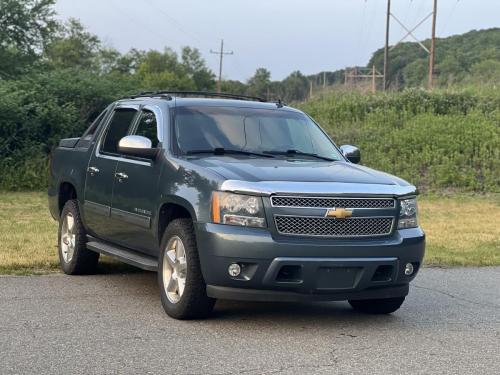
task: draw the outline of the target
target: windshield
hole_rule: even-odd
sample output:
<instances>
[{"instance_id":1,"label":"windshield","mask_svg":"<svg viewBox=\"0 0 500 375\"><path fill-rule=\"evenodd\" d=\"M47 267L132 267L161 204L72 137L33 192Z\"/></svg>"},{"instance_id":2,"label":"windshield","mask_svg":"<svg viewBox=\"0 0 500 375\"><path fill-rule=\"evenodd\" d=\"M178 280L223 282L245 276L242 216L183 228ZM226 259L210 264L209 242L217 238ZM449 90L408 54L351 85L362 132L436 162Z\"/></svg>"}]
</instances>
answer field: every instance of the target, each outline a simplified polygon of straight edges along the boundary
<instances>
[{"instance_id":1,"label":"windshield","mask_svg":"<svg viewBox=\"0 0 500 375\"><path fill-rule=\"evenodd\" d=\"M245 151L256 154L268 154L276 156L281 154L298 158L308 158L315 155L328 159L343 160L342 156L322 130L308 117L302 113L287 111L248 108L220 107L187 107L176 107L175 120L175 132L178 146L182 153L191 154L198 151L223 150L232 150Z\"/></svg>"}]
</instances>

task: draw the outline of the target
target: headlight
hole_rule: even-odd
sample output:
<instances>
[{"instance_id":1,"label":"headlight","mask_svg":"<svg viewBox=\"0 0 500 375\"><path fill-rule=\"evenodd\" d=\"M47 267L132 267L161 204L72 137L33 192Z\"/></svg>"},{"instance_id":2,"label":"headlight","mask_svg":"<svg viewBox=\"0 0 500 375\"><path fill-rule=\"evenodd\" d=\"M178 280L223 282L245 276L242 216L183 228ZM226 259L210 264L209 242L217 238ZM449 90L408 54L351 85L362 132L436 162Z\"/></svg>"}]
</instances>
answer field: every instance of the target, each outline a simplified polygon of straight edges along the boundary
<instances>
[{"instance_id":1,"label":"headlight","mask_svg":"<svg viewBox=\"0 0 500 375\"><path fill-rule=\"evenodd\" d=\"M257 227L266 227L263 205L261 197L251 196L222 192L214 192L212 198L212 219L214 223L219 223L233 225Z\"/></svg>"},{"instance_id":2,"label":"headlight","mask_svg":"<svg viewBox=\"0 0 500 375\"><path fill-rule=\"evenodd\" d=\"M410 198L406 199L400 200L400 208L398 224L398 229L414 228L418 226L418 221L417 217L418 211L416 198Z\"/></svg>"}]
</instances>

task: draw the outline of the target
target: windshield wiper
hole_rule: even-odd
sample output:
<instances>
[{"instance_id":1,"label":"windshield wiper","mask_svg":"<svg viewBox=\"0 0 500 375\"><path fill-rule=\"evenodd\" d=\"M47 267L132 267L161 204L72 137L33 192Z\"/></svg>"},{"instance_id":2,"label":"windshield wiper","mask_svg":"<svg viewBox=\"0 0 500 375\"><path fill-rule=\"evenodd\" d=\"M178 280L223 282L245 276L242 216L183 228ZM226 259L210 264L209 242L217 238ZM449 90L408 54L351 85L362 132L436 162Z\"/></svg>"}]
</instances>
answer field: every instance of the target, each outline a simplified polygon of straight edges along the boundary
<instances>
[{"instance_id":1,"label":"windshield wiper","mask_svg":"<svg viewBox=\"0 0 500 375\"><path fill-rule=\"evenodd\" d=\"M232 154L249 155L262 157L269 158L273 158L274 156L265 153L261 153L243 150L232 149L218 148L213 148L215 149L197 150L192 150L186 151L187 156L188 155L199 154L210 154L219 155Z\"/></svg>"},{"instance_id":2,"label":"windshield wiper","mask_svg":"<svg viewBox=\"0 0 500 375\"><path fill-rule=\"evenodd\" d=\"M324 156L318 155L319 154L305 152L298 150L292 149L288 149L290 150L282 151L262 151L266 154L277 155L296 156L294 155L312 157L328 161L338 161L338 160Z\"/></svg>"}]
</instances>

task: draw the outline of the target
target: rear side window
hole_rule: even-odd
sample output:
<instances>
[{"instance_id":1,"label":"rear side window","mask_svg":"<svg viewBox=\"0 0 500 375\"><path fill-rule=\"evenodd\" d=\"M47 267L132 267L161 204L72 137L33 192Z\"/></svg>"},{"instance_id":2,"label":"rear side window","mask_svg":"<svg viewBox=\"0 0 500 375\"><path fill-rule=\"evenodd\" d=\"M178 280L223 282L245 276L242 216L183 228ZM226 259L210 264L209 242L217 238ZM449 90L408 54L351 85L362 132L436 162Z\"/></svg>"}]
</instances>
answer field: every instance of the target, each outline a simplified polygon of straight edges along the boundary
<instances>
[{"instance_id":1,"label":"rear side window","mask_svg":"<svg viewBox=\"0 0 500 375\"><path fill-rule=\"evenodd\" d=\"M153 148L157 147L159 142L157 132L157 122L155 114L151 111L147 110L144 110L141 115L137 128L135 135L139 135L147 138L151 140Z\"/></svg>"},{"instance_id":2,"label":"rear side window","mask_svg":"<svg viewBox=\"0 0 500 375\"><path fill-rule=\"evenodd\" d=\"M118 143L120 139L127 135L129 129L132 124L135 117L137 113L137 110L128 108L124 108L115 110L112 118L109 125L101 148L101 152L114 154L118 154Z\"/></svg>"},{"instance_id":3,"label":"rear side window","mask_svg":"<svg viewBox=\"0 0 500 375\"><path fill-rule=\"evenodd\" d=\"M90 147L92 140L93 140L97 130L104 121L107 116L109 112L109 107L101 113L91 124L80 138L76 146L76 147L81 148L86 148Z\"/></svg>"},{"instance_id":4,"label":"rear side window","mask_svg":"<svg viewBox=\"0 0 500 375\"><path fill-rule=\"evenodd\" d=\"M108 110L106 109L96 118L85 132L82 137L82 140L89 141L92 139L98 127L104 118L107 113Z\"/></svg>"}]
</instances>

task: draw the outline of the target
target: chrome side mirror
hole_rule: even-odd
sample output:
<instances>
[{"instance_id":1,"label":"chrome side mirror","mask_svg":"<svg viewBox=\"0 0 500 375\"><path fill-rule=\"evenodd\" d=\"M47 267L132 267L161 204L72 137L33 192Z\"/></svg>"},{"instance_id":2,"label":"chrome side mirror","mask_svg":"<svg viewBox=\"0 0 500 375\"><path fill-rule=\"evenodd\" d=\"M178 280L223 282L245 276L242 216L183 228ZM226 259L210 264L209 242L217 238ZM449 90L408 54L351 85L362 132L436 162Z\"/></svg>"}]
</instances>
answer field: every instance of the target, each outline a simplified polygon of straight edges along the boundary
<instances>
[{"instance_id":1,"label":"chrome side mirror","mask_svg":"<svg viewBox=\"0 0 500 375\"><path fill-rule=\"evenodd\" d=\"M118 149L121 154L127 155L146 158L150 159L154 159L158 151L158 148L152 148L152 144L151 140L145 137L137 135L129 135L121 138L118 144Z\"/></svg>"},{"instance_id":2,"label":"chrome side mirror","mask_svg":"<svg viewBox=\"0 0 500 375\"><path fill-rule=\"evenodd\" d=\"M356 147L351 145L343 145L339 147L344 156L351 162L355 164L357 164L360 162L361 158L360 152L359 148Z\"/></svg>"}]
</instances>

